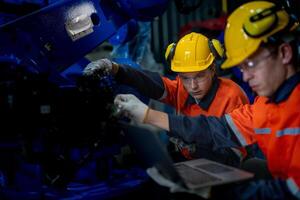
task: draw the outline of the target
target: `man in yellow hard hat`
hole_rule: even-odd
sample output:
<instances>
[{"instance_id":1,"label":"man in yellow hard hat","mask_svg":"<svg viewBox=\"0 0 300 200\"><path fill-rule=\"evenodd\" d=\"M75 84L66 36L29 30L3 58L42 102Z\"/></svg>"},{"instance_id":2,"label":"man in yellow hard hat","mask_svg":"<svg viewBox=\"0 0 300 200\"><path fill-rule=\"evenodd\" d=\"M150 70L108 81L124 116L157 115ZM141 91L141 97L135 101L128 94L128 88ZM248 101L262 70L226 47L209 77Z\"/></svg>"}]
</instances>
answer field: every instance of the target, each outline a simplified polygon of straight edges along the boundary
<instances>
[{"instance_id":1,"label":"man in yellow hard hat","mask_svg":"<svg viewBox=\"0 0 300 200\"><path fill-rule=\"evenodd\" d=\"M193 32L182 37L177 43L173 43L169 45L166 51L165 56L171 65L171 70L179 74L174 81L170 79L153 72L137 70L126 66L114 63L107 59L103 59L90 63L84 70L84 74L88 76L97 75L104 71L108 71L109 73L114 75L117 82L129 85L137 88L140 93L148 97L159 100L174 107L178 115L197 116L201 114L208 116L220 116L231 111L240 106L248 103L248 99L240 87L231 80L217 77L215 70L216 61L222 59L224 53L222 46L218 40L212 40L201 34ZM171 137L170 139L185 158L190 159L202 157L208 158L232 165L238 165L246 152L241 149L223 148L214 150L199 148L196 143L190 143L184 142L180 137Z\"/></svg>"},{"instance_id":2,"label":"man in yellow hard hat","mask_svg":"<svg viewBox=\"0 0 300 200\"><path fill-rule=\"evenodd\" d=\"M238 64L243 73L243 80L248 82L253 91L258 95L252 105L244 105L221 117L206 117L202 115L198 117L176 116L153 110L144 105L135 97L131 95L118 95L114 101L124 112L130 115L132 119L157 126L169 131L171 135L182 137L187 141L192 142L200 141L203 146L214 149L228 147L242 147L252 144L257 143L266 157L268 169L272 173L272 178L268 179L253 180L249 182L233 188L227 188L218 194L220 198L237 199L300 199L300 112L299 108L300 102L300 95L299 50L299 33L296 29L299 23L282 7L266 1L253 1L238 7L229 17L225 32L225 43L227 58L221 67L228 68Z\"/></svg>"}]
</instances>

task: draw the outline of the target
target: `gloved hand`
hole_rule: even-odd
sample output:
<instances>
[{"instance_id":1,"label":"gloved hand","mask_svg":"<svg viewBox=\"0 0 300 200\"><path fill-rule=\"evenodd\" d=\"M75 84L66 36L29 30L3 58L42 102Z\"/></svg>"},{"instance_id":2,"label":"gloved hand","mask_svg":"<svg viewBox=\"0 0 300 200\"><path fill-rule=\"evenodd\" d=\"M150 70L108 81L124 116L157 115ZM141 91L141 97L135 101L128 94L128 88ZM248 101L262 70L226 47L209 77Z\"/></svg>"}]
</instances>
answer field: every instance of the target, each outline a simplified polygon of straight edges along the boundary
<instances>
[{"instance_id":1,"label":"gloved hand","mask_svg":"<svg viewBox=\"0 0 300 200\"><path fill-rule=\"evenodd\" d=\"M135 96L131 94L120 94L115 97L114 104L116 105L117 109L119 109L121 113L135 121L139 122L144 123L144 121L148 112L149 108L147 105L142 102Z\"/></svg>"},{"instance_id":2,"label":"gloved hand","mask_svg":"<svg viewBox=\"0 0 300 200\"><path fill-rule=\"evenodd\" d=\"M116 73L118 69L118 65L115 63L114 63L108 59L104 58L106 59L102 59L95 61L94 61L88 64L83 71L83 75L86 76L93 76L99 78L112 74L114 74Z\"/></svg>"}]
</instances>

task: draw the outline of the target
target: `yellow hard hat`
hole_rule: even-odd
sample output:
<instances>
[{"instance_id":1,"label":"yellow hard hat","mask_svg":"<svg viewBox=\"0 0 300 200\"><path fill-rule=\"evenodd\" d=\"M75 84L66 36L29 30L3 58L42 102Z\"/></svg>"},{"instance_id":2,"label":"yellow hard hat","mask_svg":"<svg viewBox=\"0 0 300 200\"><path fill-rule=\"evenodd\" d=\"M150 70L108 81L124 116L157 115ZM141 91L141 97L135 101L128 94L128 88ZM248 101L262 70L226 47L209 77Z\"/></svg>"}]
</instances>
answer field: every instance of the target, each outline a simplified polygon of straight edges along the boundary
<instances>
[{"instance_id":1,"label":"yellow hard hat","mask_svg":"<svg viewBox=\"0 0 300 200\"><path fill-rule=\"evenodd\" d=\"M289 17L288 13L281 8L270 2L262 1L255 1L244 4L238 8L229 16L225 31L225 43L226 55L227 59L223 63L221 67L224 69L232 67L240 63L245 59L255 52L259 47L262 42L267 42L269 37L282 30L288 25L289 21Z\"/></svg>"},{"instance_id":2,"label":"yellow hard hat","mask_svg":"<svg viewBox=\"0 0 300 200\"><path fill-rule=\"evenodd\" d=\"M168 46L165 55L166 60L171 63L171 70L175 72L192 72L201 71L207 69L213 62L216 56L223 57L223 49L221 43L217 40L210 40L202 34L192 32L192 33L186 35L181 38L177 43L173 43Z\"/></svg>"}]
</instances>

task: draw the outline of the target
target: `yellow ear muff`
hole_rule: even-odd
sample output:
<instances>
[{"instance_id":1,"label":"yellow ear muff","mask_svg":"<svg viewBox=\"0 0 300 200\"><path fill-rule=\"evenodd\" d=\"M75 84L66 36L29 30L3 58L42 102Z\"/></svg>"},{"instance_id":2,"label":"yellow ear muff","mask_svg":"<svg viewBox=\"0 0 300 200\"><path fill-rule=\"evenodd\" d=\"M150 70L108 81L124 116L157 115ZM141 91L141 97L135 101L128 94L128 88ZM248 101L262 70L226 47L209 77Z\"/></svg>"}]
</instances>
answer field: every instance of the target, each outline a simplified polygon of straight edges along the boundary
<instances>
[{"instance_id":1,"label":"yellow ear muff","mask_svg":"<svg viewBox=\"0 0 300 200\"><path fill-rule=\"evenodd\" d=\"M222 45L219 41L220 40L214 39L210 40L208 40L208 45L216 61L222 60L224 56L224 49Z\"/></svg>"},{"instance_id":2,"label":"yellow ear muff","mask_svg":"<svg viewBox=\"0 0 300 200\"><path fill-rule=\"evenodd\" d=\"M166 61L170 64L175 54L176 44L177 43L173 43L169 44L167 48L165 53L165 57Z\"/></svg>"},{"instance_id":3,"label":"yellow ear muff","mask_svg":"<svg viewBox=\"0 0 300 200\"><path fill-rule=\"evenodd\" d=\"M254 38L262 36L270 32L276 27L278 20L277 11L279 10L277 6L273 6L273 7L258 11L257 12L257 13L251 16L245 21L243 25L243 29L247 35Z\"/></svg>"}]
</instances>

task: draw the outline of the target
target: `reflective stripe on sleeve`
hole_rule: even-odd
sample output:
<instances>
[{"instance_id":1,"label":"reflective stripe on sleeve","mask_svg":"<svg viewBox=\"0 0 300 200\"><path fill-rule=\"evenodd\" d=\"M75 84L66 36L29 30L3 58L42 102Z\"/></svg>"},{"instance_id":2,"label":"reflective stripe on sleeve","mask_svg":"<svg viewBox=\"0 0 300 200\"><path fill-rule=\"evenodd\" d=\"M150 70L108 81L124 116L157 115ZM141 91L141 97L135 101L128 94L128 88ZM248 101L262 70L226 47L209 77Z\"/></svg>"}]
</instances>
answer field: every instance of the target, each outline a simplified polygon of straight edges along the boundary
<instances>
[{"instance_id":1,"label":"reflective stripe on sleeve","mask_svg":"<svg viewBox=\"0 0 300 200\"><path fill-rule=\"evenodd\" d=\"M296 135L300 134L300 128L285 128L287 129L279 130L276 132L276 136L279 137L286 135Z\"/></svg>"},{"instance_id":2,"label":"reflective stripe on sleeve","mask_svg":"<svg viewBox=\"0 0 300 200\"><path fill-rule=\"evenodd\" d=\"M300 191L298 186L293 179L294 178L290 178L285 182L287 182L287 186L291 193L298 199L300 199Z\"/></svg>"},{"instance_id":3,"label":"reflective stripe on sleeve","mask_svg":"<svg viewBox=\"0 0 300 200\"><path fill-rule=\"evenodd\" d=\"M270 134L271 133L271 129L269 128L255 128L254 130L256 134Z\"/></svg>"},{"instance_id":4,"label":"reflective stripe on sleeve","mask_svg":"<svg viewBox=\"0 0 300 200\"><path fill-rule=\"evenodd\" d=\"M242 146L246 146L247 145L246 141L242 135L238 130L233 121L230 115L226 114L225 113L225 118L228 124L235 135L241 144Z\"/></svg>"}]
</instances>

